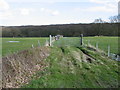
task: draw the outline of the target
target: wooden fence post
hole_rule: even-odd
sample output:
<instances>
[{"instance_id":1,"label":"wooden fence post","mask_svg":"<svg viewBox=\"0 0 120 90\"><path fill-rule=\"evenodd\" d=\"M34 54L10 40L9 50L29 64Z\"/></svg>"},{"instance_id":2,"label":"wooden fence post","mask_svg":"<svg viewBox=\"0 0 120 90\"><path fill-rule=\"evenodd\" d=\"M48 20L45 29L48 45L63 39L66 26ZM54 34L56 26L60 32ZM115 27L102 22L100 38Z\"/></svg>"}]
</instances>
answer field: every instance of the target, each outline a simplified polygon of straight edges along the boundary
<instances>
[{"instance_id":1,"label":"wooden fence post","mask_svg":"<svg viewBox=\"0 0 120 90\"><path fill-rule=\"evenodd\" d=\"M81 37L80 42L81 47L83 44L83 34L81 34L80 37Z\"/></svg>"},{"instance_id":2,"label":"wooden fence post","mask_svg":"<svg viewBox=\"0 0 120 90\"><path fill-rule=\"evenodd\" d=\"M88 47L90 44L90 40L88 40Z\"/></svg>"},{"instance_id":3,"label":"wooden fence post","mask_svg":"<svg viewBox=\"0 0 120 90\"><path fill-rule=\"evenodd\" d=\"M108 58L110 55L110 46L108 44Z\"/></svg>"},{"instance_id":4,"label":"wooden fence post","mask_svg":"<svg viewBox=\"0 0 120 90\"><path fill-rule=\"evenodd\" d=\"M49 46L51 46L51 34L49 37Z\"/></svg>"},{"instance_id":5,"label":"wooden fence post","mask_svg":"<svg viewBox=\"0 0 120 90\"><path fill-rule=\"evenodd\" d=\"M98 49L98 41L96 44L96 49Z\"/></svg>"},{"instance_id":6,"label":"wooden fence post","mask_svg":"<svg viewBox=\"0 0 120 90\"><path fill-rule=\"evenodd\" d=\"M32 43L32 48L34 48L34 45Z\"/></svg>"},{"instance_id":7,"label":"wooden fence post","mask_svg":"<svg viewBox=\"0 0 120 90\"><path fill-rule=\"evenodd\" d=\"M119 56L118 54L116 60L119 61Z\"/></svg>"},{"instance_id":8,"label":"wooden fence post","mask_svg":"<svg viewBox=\"0 0 120 90\"><path fill-rule=\"evenodd\" d=\"M38 46L40 46L40 43L38 39Z\"/></svg>"}]
</instances>

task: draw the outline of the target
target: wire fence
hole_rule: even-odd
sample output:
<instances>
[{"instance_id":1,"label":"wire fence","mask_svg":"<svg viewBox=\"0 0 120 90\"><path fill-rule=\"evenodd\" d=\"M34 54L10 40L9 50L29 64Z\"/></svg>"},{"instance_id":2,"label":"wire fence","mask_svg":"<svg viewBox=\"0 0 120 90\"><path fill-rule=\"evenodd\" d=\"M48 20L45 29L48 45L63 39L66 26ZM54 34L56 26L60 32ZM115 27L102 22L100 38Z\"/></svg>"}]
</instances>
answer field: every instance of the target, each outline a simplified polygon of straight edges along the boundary
<instances>
[{"instance_id":1,"label":"wire fence","mask_svg":"<svg viewBox=\"0 0 120 90\"><path fill-rule=\"evenodd\" d=\"M85 46L91 46L102 51L106 52L107 56L114 60L119 61L120 61L120 55L119 57L118 52L114 53L113 54L112 50L117 49L119 49L113 46L109 45L109 42L107 45L96 40L96 41L87 40L82 37L63 37L59 39L55 40L55 38L51 36L49 37L51 38L49 42L52 43L48 46L56 46L60 47L65 46L72 46L76 47Z\"/></svg>"}]
</instances>

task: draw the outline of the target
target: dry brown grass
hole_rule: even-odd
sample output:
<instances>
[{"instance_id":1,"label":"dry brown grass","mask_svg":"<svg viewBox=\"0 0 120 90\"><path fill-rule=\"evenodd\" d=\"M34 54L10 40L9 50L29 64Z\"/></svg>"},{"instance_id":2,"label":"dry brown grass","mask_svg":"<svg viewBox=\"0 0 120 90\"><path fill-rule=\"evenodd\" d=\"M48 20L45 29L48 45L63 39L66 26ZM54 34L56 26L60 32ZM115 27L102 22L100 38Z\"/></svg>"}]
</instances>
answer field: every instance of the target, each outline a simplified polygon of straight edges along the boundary
<instances>
[{"instance_id":1,"label":"dry brown grass","mask_svg":"<svg viewBox=\"0 0 120 90\"><path fill-rule=\"evenodd\" d=\"M25 50L17 53L10 56L4 57L2 59L2 87L5 88L17 88L24 84L24 83L28 83L28 82L31 78L32 75L35 74L36 71L43 70L46 65L44 62L44 59L49 56L49 51L51 50L47 47L38 47L33 49L27 50Z\"/></svg>"}]
</instances>

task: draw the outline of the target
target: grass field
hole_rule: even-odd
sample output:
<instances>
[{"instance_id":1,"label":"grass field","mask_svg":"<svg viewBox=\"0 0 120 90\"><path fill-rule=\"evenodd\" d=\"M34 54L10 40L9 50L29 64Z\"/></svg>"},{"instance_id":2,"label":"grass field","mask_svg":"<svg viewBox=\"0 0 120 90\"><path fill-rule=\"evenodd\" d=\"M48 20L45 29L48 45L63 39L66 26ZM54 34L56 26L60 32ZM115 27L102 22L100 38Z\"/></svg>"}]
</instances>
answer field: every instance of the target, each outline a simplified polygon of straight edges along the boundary
<instances>
[{"instance_id":1,"label":"grass field","mask_svg":"<svg viewBox=\"0 0 120 90\"><path fill-rule=\"evenodd\" d=\"M119 54L118 53L120 54L118 51L118 37L85 37L84 39L84 43L87 44L88 44L89 39L90 40L90 44L93 44L91 45L96 46L96 43L98 43L98 48L107 52L108 48L108 44L110 46L111 50L110 49L111 53Z\"/></svg>"},{"instance_id":2,"label":"grass field","mask_svg":"<svg viewBox=\"0 0 120 90\"><path fill-rule=\"evenodd\" d=\"M78 47L77 48L72 46L63 46L61 47L51 47L51 52L50 56L46 59L45 58L44 63L46 63L47 67L43 70L39 71L33 76L33 80L32 80L27 84L21 87L24 88L113 88L118 87L118 72L119 74L117 62L113 60L107 59L109 58L104 57L99 53L94 52L84 48ZM92 62L89 62L85 55L81 52L84 51L88 54L86 55L91 56L89 57L94 58L97 60L92 60ZM39 77L41 78L38 78Z\"/></svg>"},{"instance_id":3,"label":"grass field","mask_svg":"<svg viewBox=\"0 0 120 90\"><path fill-rule=\"evenodd\" d=\"M31 48L32 44L36 47L37 45L38 47L38 40L40 41L40 45L43 46L46 40L47 39L48 41L48 38L6 38L2 38L2 56L5 56L12 53L26 49ZM107 53L107 48L109 44L111 48L111 53L115 53L118 54L118 37L84 37L84 39L83 39L85 44L88 44L89 39L90 41L90 45L91 43L94 47L96 44L97 42L98 44L99 49L105 50ZM59 41L57 41L53 44L56 46L63 46L67 45L72 46L79 46L80 44L80 38L76 37L65 37L63 38ZM7 42L9 41L21 41L19 42Z\"/></svg>"},{"instance_id":4,"label":"grass field","mask_svg":"<svg viewBox=\"0 0 120 90\"><path fill-rule=\"evenodd\" d=\"M119 78L118 72L119 74L118 68L119 66L117 61L112 60L105 55L105 54L90 48L86 47L81 47L80 44L80 38L78 37L64 37L59 40L54 42L52 47L47 47L45 48L49 48L50 52L49 54L50 54L47 58L43 60L44 65L43 65L39 62L41 67L45 69L41 70L40 70L36 72L36 74L29 78L33 78L27 83L29 84L24 83L24 84L20 86L23 88L109 88L118 87L118 76ZM38 40L40 41L41 45L42 46L43 46L47 38L3 38L2 45L3 45L2 50L3 48L3 56L5 56L14 52L15 52L30 48L33 43L35 47L39 46L38 45ZM107 53L107 48L106 48L109 44L111 47L111 52L114 53L118 53L118 38L116 37L84 37L84 43L87 44L89 39L90 40L90 44L95 45L97 41L99 44L99 48L106 51ZM28 54L25 54L25 62L27 58L29 61L30 59L28 58L34 56L33 61L35 58L38 59L40 58L36 57L36 52L39 55L37 48L35 51L35 53L31 51L32 55ZM21 41L19 42L7 42L9 41Z\"/></svg>"},{"instance_id":5,"label":"grass field","mask_svg":"<svg viewBox=\"0 0 120 90\"><path fill-rule=\"evenodd\" d=\"M118 37L84 37L83 40L84 44L88 45L88 42L92 45L96 47L96 43L98 43L98 48L105 51L106 53L108 49L108 45L109 45L111 50L110 49L111 53L119 54L117 53L119 53L118 50ZM67 45L74 46L80 46L80 38L76 37L71 37L73 38L69 37L70 38L66 37L64 38L63 38L59 41L55 42L55 44L53 45L58 46L63 46Z\"/></svg>"},{"instance_id":6,"label":"grass field","mask_svg":"<svg viewBox=\"0 0 120 90\"><path fill-rule=\"evenodd\" d=\"M4 56L8 55L12 53L14 53L18 51L25 50L23 49L28 49L32 47L32 43L34 46L35 47L39 46L38 45L38 39L40 43L40 46L43 46L48 38L2 38L2 56ZM20 41L18 42L7 42L9 41Z\"/></svg>"}]
</instances>

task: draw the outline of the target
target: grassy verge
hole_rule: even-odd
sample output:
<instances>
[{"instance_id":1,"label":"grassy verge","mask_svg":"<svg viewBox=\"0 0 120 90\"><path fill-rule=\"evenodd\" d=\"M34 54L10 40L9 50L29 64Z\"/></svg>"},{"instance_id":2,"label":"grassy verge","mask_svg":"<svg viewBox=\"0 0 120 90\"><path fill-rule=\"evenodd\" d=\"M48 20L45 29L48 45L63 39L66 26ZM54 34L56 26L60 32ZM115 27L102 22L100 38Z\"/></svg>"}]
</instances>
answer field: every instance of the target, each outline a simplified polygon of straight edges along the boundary
<instances>
[{"instance_id":1,"label":"grassy verge","mask_svg":"<svg viewBox=\"0 0 120 90\"><path fill-rule=\"evenodd\" d=\"M92 51L85 48L68 46L64 46L66 47L51 47L51 54L45 61L48 66L44 72L40 71L34 76L40 76L40 78L33 78L33 80L28 84L21 87L23 88L113 88L118 87L118 72L119 74L118 67L118 62L109 59L104 56L103 56L98 52ZM88 61L91 60L91 62Z\"/></svg>"}]
</instances>

